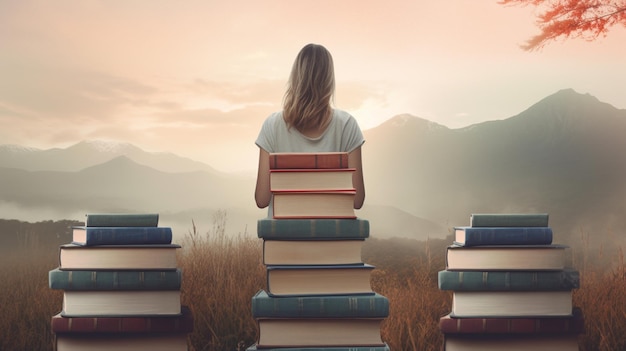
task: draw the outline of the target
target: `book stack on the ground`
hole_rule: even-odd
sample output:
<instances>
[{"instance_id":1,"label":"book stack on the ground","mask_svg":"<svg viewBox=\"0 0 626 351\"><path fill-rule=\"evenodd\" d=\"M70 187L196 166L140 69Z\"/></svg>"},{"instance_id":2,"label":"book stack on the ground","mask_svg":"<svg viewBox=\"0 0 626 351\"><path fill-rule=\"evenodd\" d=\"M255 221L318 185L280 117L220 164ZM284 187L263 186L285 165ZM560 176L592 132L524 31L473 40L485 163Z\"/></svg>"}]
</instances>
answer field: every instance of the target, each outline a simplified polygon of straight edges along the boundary
<instances>
[{"instance_id":1,"label":"book stack on the ground","mask_svg":"<svg viewBox=\"0 0 626 351\"><path fill-rule=\"evenodd\" d=\"M51 289L63 290L63 302L62 311L51 318L51 327L55 337L55 350L187 350L187 334L193 331L193 318L190 310L180 303L181 271L177 266L176 251L180 246L172 243L172 228L158 226L158 214L140 213L95 213L86 215L84 226L73 227L72 243L61 245L59 255L59 266L49 272L49 285Z\"/></svg>"},{"instance_id":2,"label":"book stack on the ground","mask_svg":"<svg viewBox=\"0 0 626 351\"><path fill-rule=\"evenodd\" d=\"M348 168L348 153L302 153L298 154L270 154L270 186L273 196L269 217L258 220L257 227L258 238L263 239L263 262L266 267L267 281L266 290L261 290L252 297L252 313L258 324L259 333L257 342L246 350L314 351L389 351L388 345L381 339L380 326L389 313L389 302L387 298L373 291L370 284L370 275L374 267L362 262L361 249L365 239L369 237L369 221L355 216L354 205L355 192L352 181L354 169Z\"/></svg>"},{"instance_id":3,"label":"book stack on the ground","mask_svg":"<svg viewBox=\"0 0 626 351\"><path fill-rule=\"evenodd\" d=\"M578 335L584 332L584 318L581 310L572 304L572 291L580 286L579 272L569 265L566 256L567 246L553 243L553 233L546 213L515 213L493 214L471 214L470 226L455 227L454 243L446 249L446 269L439 272L438 283L441 290L452 291L452 309L449 314L440 318L439 325L444 337L444 349L448 351L469 350L540 350L561 351L578 350Z\"/></svg>"}]
</instances>

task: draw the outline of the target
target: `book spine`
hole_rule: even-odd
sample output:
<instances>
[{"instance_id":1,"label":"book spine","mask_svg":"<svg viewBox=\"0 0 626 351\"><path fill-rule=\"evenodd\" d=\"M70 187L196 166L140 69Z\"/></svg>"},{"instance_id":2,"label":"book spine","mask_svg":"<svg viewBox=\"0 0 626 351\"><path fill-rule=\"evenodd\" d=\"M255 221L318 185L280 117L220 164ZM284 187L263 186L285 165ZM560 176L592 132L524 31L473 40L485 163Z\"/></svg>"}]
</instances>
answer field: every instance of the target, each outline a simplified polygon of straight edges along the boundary
<instances>
[{"instance_id":1,"label":"book spine","mask_svg":"<svg viewBox=\"0 0 626 351\"><path fill-rule=\"evenodd\" d=\"M358 218L354 219L277 219L265 218L257 221L257 233L258 237L266 240L276 240L285 239L296 240L300 239L304 240L319 239L323 240L336 239L364 239L369 237L369 230L370 228L368 220Z\"/></svg>"},{"instance_id":2,"label":"book spine","mask_svg":"<svg viewBox=\"0 0 626 351\"><path fill-rule=\"evenodd\" d=\"M580 285L580 279L578 271L570 269L559 271L455 271L443 270L438 272L438 284L440 290L465 291L529 291L533 290L546 291L553 291L577 289Z\"/></svg>"},{"instance_id":3,"label":"book spine","mask_svg":"<svg viewBox=\"0 0 626 351\"><path fill-rule=\"evenodd\" d=\"M521 213L519 214L472 214L470 218L470 225L473 227L548 227L549 215L546 213L541 213L525 214Z\"/></svg>"},{"instance_id":4,"label":"book spine","mask_svg":"<svg viewBox=\"0 0 626 351\"><path fill-rule=\"evenodd\" d=\"M360 346L338 347L291 347L269 348L264 347L262 348L257 348L256 343L245 350L247 351L255 351L259 350L268 351L389 351L391 350L387 344L383 346Z\"/></svg>"},{"instance_id":5,"label":"book spine","mask_svg":"<svg viewBox=\"0 0 626 351\"><path fill-rule=\"evenodd\" d=\"M180 269L165 271L119 271L97 270L62 270L58 268L53 270L49 271L49 286L51 289L66 290L179 290L181 286L182 273Z\"/></svg>"},{"instance_id":6,"label":"book spine","mask_svg":"<svg viewBox=\"0 0 626 351\"><path fill-rule=\"evenodd\" d=\"M525 318L455 318L448 316L441 317L439 323L440 330L444 334L565 334L570 333L579 334L585 331L583 314L579 308L574 308L573 317Z\"/></svg>"},{"instance_id":7,"label":"book spine","mask_svg":"<svg viewBox=\"0 0 626 351\"><path fill-rule=\"evenodd\" d=\"M63 317L59 314L52 317L51 322L51 328L53 333L189 333L193 331L193 315L188 307L182 305L181 310L181 316L169 317Z\"/></svg>"},{"instance_id":8,"label":"book spine","mask_svg":"<svg viewBox=\"0 0 626 351\"><path fill-rule=\"evenodd\" d=\"M170 244L173 236L171 228L167 227L85 227L77 229L86 231L86 246L101 245L122 245L145 244Z\"/></svg>"},{"instance_id":9,"label":"book spine","mask_svg":"<svg viewBox=\"0 0 626 351\"><path fill-rule=\"evenodd\" d=\"M326 296L312 297L308 296L296 297L271 297L265 293L255 295L252 300L252 313L254 318L341 318L345 317L362 318L383 318L388 316L389 312L389 302L387 298L378 294L371 295L339 296Z\"/></svg>"},{"instance_id":10,"label":"book spine","mask_svg":"<svg viewBox=\"0 0 626 351\"><path fill-rule=\"evenodd\" d=\"M270 156L270 169L333 169L348 168L348 153L283 153L272 153Z\"/></svg>"},{"instance_id":11,"label":"book spine","mask_svg":"<svg viewBox=\"0 0 626 351\"><path fill-rule=\"evenodd\" d=\"M548 245L552 243L553 237L553 233L551 227L457 227L456 230L464 231L465 235L465 239L464 246L495 245Z\"/></svg>"},{"instance_id":12,"label":"book spine","mask_svg":"<svg viewBox=\"0 0 626 351\"><path fill-rule=\"evenodd\" d=\"M262 348L257 348L256 343L245 350L247 351L255 351L259 350L268 351L389 351L391 350L387 344L383 346L360 346L338 347L291 347L269 348L264 347Z\"/></svg>"},{"instance_id":13,"label":"book spine","mask_svg":"<svg viewBox=\"0 0 626 351\"><path fill-rule=\"evenodd\" d=\"M93 213L91 214L86 214L85 222L85 226L90 227L108 227L112 226L117 227L129 227L133 226L138 227L156 227L158 224L159 214L153 213L140 214L124 213L114 214L116 213Z\"/></svg>"}]
</instances>

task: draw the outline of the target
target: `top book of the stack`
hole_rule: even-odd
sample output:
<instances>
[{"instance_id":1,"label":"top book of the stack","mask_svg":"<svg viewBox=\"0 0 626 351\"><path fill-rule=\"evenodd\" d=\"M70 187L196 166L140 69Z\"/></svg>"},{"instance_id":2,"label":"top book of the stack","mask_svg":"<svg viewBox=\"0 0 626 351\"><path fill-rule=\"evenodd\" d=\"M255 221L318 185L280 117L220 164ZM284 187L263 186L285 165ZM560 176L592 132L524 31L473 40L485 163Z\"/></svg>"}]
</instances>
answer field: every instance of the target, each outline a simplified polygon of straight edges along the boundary
<instances>
[{"instance_id":1,"label":"top book of the stack","mask_svg":"<svg viewBox=\"0 0 626 351\"><path fill-rule=\"evenodd\" d=\"M89 213L85 215L85 226L88 227L155 227L158 225L159 217L158 213Z\"/></svg>"},{"instance_id":2,"label":"top book of the stack","mask_svg":"<svg viewBox=\"0 0 626 351\"><path fill-rule=\"evenodd\" d=\"M270 153L270 169L339 169L348 168L348 153L342 152L323 152L321 153Z\"/></svg>"},{"instance_id":3,"label":"top book of the stack","mask_svg":"<svg viewBox=\"0 0 626 351\"><path fill-rule=\"evenodd\" d=\"M470 226L473 227L547 227L549 218L548 213L479 213L470 215Z\"/></svg>"}]
</instances>

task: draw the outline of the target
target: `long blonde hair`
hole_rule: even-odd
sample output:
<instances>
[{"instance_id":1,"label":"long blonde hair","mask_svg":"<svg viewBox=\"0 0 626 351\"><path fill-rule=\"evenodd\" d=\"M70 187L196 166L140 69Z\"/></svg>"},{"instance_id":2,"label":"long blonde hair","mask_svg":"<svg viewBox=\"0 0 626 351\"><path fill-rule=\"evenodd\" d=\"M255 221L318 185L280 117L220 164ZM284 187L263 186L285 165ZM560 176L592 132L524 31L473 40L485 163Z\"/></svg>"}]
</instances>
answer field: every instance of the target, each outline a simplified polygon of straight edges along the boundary
<instances>
[{"instance_id":1,"label":"long blonde hair","mask_svg":"<svg viewBox=\"0 0 626 351\"><path fill-rule=\"evenodd\" d=\"M289 128L294 127L300 131L318 127L323 123L327 122L332 110L330 103L335 91L335 83L333 59L329 51L321 45L309 44L301 49L294 62L289 79L288 86L284 97L283 110L283 116Z\"/></svg>"}]
</instances>

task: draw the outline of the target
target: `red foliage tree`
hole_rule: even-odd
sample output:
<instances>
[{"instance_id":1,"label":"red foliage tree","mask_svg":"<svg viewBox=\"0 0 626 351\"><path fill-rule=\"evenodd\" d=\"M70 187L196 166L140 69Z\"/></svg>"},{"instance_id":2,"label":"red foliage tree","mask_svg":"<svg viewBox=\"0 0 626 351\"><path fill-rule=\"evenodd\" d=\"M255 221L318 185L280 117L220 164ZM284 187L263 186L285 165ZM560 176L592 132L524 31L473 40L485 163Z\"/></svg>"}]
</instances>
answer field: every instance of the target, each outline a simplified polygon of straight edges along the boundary
<instances>
[{"instance_id":1,"label":"red foliage tree","mask_svg":"<svg viewBox=\"0 0 626 351\"><path fill-rule=\"evenodd\" d=\"M529 51L541 48L547 43L559 37L570 37L581 38L591 41L601 35L605 36L611 26L618 24L626 25L626 0L500 0L499 3L505 5L519 5L523 6L532 5L537 7L540 11L537 17L537 25L541 29L541 33L531 38L522 48Z\"/></svg>"}]
</instances>

